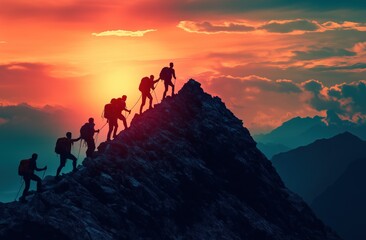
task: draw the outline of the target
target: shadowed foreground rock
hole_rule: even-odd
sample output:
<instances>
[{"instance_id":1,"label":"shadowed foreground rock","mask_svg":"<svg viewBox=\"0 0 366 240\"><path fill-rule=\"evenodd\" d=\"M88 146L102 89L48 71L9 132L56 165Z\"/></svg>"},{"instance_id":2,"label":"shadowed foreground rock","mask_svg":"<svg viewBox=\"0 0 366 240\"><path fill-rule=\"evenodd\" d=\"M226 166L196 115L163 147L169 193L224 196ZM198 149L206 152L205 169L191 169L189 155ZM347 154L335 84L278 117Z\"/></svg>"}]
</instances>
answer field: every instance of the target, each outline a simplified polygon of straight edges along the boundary
<instances>
[{"instance_id":1,"label":"shadowed foreground rock","mask_svg":"<svg viewBox=\"0 0 366 240\"><path fill-rule=\"evenodd\" d=\"M282 240L291 239L327 240L339 238L319 220L314 215L306 204L298 197L287 190L271 164L257 148L247 129L242 126L242 122L233 115L217 97L213 98L202 90L199 83L190 79L176 96L166 99L154 108L134 118L129 129L119 134L115 140L101 145L94 159L85 161L82 168L76 173L64 176L61 181L55 182L51 176L44 181L47 191L28 197L29 202L23 205L18 203L0 204L0 239L68 239L73 240L96 239L100 240L117 239L274 239Z\"/></svg>"}]
</instances>

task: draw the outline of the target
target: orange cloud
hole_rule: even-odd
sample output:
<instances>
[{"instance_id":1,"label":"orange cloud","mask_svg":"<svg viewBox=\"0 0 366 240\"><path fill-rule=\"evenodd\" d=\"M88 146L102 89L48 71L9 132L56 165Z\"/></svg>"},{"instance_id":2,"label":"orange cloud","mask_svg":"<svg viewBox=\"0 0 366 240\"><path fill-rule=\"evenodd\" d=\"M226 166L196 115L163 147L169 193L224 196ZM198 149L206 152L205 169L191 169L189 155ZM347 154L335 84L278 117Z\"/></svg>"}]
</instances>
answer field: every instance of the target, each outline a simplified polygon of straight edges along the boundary
<instances>
[{"instance_id":1,"label":"orange cloud","mask_svg":"<svg viewBox=\"0 0 366 240\"><path fill-rule=\"evenodd\" d=\"M182 21L181 20L177 26L177 27L182 29L188 32L197 33L213 34L214 33L238 33L251 32L255 30L255 27L248 24L244 22L225 22L221 24L214 24L206 21L204 22Z\"/></svg>"},{"instance_id":2,"label":"orange cloud","mask_svg":"<svg viewBox=\"0 0 366 240\"><path fill-rule=\"evenodd\" d=\"M132 37L141 37L145 35L146 33L151 32L158 31L155 29L148 29L146 30L131 31L125 30L109 30L98 33L92 33L93 36L101 37L106 36L112 36L125 37L123 36Z\"/></svg>"},{"instance_id":3,"label":"orange cloud","mask_svg":"<svg viewBox=\"0 0 366 240\"><path fill-rule=\"evenodd\" d=\"M366 53L366 42L358 42L360 43L356 43L353 48L353 51L357 53L357 54Z\"/></svg>"}]
</instances>

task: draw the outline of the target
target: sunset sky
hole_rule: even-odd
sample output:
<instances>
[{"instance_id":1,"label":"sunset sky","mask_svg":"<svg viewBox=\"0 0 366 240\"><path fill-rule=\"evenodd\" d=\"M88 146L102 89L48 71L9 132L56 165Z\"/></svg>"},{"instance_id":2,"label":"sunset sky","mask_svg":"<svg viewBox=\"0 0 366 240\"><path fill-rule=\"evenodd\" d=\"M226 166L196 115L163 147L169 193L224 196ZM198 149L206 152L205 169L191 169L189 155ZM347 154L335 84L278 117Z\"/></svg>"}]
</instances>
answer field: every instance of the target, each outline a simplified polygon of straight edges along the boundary
<instances>
[{"instance_id":1,"label":"sunset sky","mask_svg":"<svg viewBox=\"0 0 366 240\"><path fill-rule=\"evenodd\" d=\"M366 3L362 1L292 1L288 0L266 1L201 0L173 1L141 1L61 0L56 2L41 0L30 1L2 0L0 4L0 50L1 54L0 77L0 97L3 105L25 103L40 107L44 105L59 106L74 110L81 109L82 115L99 115L103 106L110 98L124 93L128 95L131 106L139 96L137 86L141 77L151 74L158 75L160 69L171 61L175 63L179 87L191 77L201 82L206 91L221 97L230 109L245 121L246 126L254 132L266 131L295 116L305 116L324 113L329 108L334 108L345 117L354 118L365 112L355 95L348 96L344 89L352 88L351 93L364 92L366 40L366 20L364 14Z\"/></svg>"},{"instance_id":2,"label":"sunset sky","mask_svg":"<svg viewBox=\"0 0 366 240\"><path fill-rule=\"evenodd\" d=\"M128 96L128 107L133 107L139 96L138 85L142 77L152 74L157 76L162 68L172 61L175 65L178 89L190 78L200 81L206 92L219 96L253 134L267 132L285 121L297 116L325 116L327 111L336 112L341 118L364 123L366 110L366 0L335 1L323 0L296 1L292 0L192 0L170 1L135 0L131 1L109 0L60 0L56 1L36 0L0 0L0 128L3 132L1 138L9 134L8 127L24 123L14 116L31 119L27 122L29 128L41 123L32 123L32 114L16 112L26 106L36 112L45 113L51 119L57 119L58 124L53 132L60 135L70 129L77 132L82 123L92 116L96 119L97 127L105 124L100 117L104 104L114 97ZM162 83L157 88L158 100L162 95Z\"/></svg>"}]
</instances>

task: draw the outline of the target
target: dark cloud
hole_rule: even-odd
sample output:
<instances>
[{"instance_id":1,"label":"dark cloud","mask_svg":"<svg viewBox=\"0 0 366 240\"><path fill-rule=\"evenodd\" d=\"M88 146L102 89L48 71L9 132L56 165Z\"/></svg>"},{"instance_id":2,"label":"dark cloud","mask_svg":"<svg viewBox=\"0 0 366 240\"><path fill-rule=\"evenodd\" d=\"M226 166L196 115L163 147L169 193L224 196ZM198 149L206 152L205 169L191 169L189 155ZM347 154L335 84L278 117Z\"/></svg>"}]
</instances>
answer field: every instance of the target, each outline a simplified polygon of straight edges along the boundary
<instances>
[{"instance_id":1,"label":"dark cloud","mask_svg":"<svg viewBox=\"0 0 366 240\"><path fill-rule=\"evenodd\" d=\"M327 47L323 47L319 49L315 49L307 51L293 51L294 55L295 53L294 59L301 60L306 60L321 59L333 57L339 57L354 56L358 55L355 52L344 49L336 49Z\"/></svg>"},{"instance_id":2,"label":"dark cloud","mask_svg":"<svg viewBox=\"0 0 366 240\"><path fill-rule=\"evenodd\" d=\"M361 70L366 69L366 63L358 63L350 65L336 66L328 66L322 65L316 66L310 69L321 72L322 71L332 71L349 70Z\"/></svg>"},{"instance_id":3,"label":"dark cloud","mask_svg":"<svg viewBox=\"0 0 366 240\"><path fill-rule=\"evenodd\" d=\"M359 122L366 117L366 81L359 81L346 84L347 83L336 85L330 88L325 87L321 82L313 80L306 82L302 84L305 90L312 93L312 97L307 102L314 108L319 111L329 111L332 115L336 114L344 118L349 119L355 122ZM332 118L332 123L338 117L334 116Z\"/></svg>"},{"instance_id":4,"label":"dark cloud","mask_svg":"<svg viewBox=\"0 0 366 240\"><path fill-rule=\"evenodd\" d=\"M276 81L277 85L278 92L287 93L300 93L301 91L300 87L294 83L290 80L278 80Z\"/></svg>"},{"instance_id":5,"label":"dark cloud","mask_svg":"<svg viewBox=\"0 0 366 240\"><path fill-rule=\"evenodd\" d=\"M298 19L300 20L282 21L283 22L277 21L273 21L260 27L259 29L263 29L269 32L278 33L288 33L296 31L315 31L319 29L320 29L320 27L317 23L306 20Z\"/></svg>"},{"instance_id":6,"label":"dark cloud","mask_svg":"<svg viewBox=\"0 0 366 240\"><path fill-rule=\"evenodd\" d=\"M320 81L314 80L310 80L308 81L307 81L303 83L302 84L305 90L309 91L315 94L319 94L320 92L324 87L324 86Z\"/></svg>"},{"instance_id":7,"label":"dark cloud","mask_svg":"<svg viewBox=\"0 0 366 240\"><path fill-rule=\"evenodd\" d=\"M345 111L342 107L340 102L334 99L330 99L325 96L321 94L316 94L314 93L312 98L309 99L307 103L312 107L318 111L324 111L331 110L335 112L340 114L344 114L346 112Z\"/></svg>"},{"instance_id":8,"label":"dark cloud","mask_svg":"<svg viewBox=\"0 0 366 240\"><path fill-rule=\"evenodd\" d=\"M338 99L341 99L341 97L346 98L350 100L351 101L346 104L350 106L352 110L350 111L358 113L357 112L364 114L366 114L366 82L364 81L361 81L350 84L344 84L340 86L340 88L341 96L338 96Z\"/></svg>"}]
</instances>

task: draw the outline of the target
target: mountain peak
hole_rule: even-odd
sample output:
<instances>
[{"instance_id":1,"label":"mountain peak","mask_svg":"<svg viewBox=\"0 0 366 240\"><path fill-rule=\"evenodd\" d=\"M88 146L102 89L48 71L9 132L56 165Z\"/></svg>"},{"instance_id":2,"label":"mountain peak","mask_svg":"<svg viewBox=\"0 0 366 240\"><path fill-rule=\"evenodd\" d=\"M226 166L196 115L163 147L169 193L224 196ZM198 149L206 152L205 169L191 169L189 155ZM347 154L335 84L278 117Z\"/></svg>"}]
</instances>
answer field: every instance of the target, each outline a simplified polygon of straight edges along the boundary
<instances>
[{"instance_id":1,"label":"mountain peak","mask_svg":"<svg viewBox=\"0 0 366 240\"><path fill-rule=\"evenodd\" d=\"M92 239L265 239L339 239L336 235L314 216L309 207L298 197L287 190L271 164L257 148L247 129L243 127L242 121L235 117L218 97L212 97L203 91L198 82L190 79L175 96L166 98L152 109L134 117L129 128L123 131L112 141L101 144L94 158L83 162L83 166L78 172L64 176L58 183L51 176L45 180L46 191L30 197L27 204L12 203L0 205L1 239L18 239L26 236L30 239L73 239L77 240Z\"/></svg>"},{"instance_id":2,"label":"mountain peak","mask_svg":"<svg viewBox=\"0 0 366 240\"><path fill-rule=\"evenodd\" d=\"M361 139L350 132L349 131L345 131L345 132L339 134L333 137L335 139L342 139L342 140L346 139L356 141L362 141Z\"/></svg>"}]
</instances>

